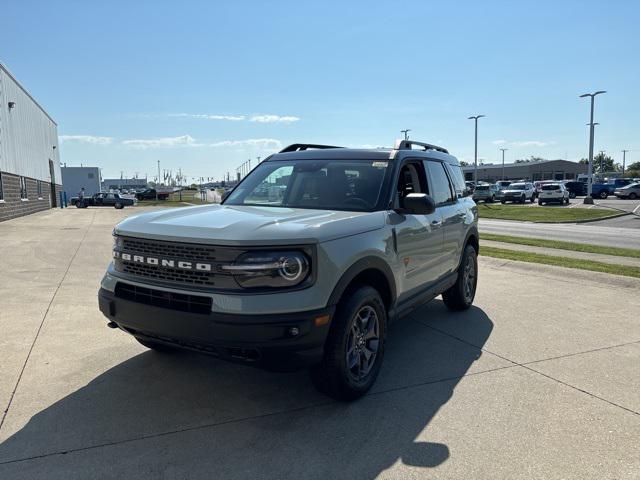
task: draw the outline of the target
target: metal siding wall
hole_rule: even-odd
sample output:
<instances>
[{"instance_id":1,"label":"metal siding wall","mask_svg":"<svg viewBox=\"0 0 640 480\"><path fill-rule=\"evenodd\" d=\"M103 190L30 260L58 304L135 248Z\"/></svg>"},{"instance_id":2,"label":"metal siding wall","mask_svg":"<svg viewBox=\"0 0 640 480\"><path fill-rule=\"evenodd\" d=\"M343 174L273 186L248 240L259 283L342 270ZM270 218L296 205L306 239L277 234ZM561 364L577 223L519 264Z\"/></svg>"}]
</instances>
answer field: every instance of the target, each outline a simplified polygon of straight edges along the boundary
<instances>
[{"instance_id":1,"label":"metal siding wall","mask_svg":"<svg viewBox=\"0 0 640 480\"><path fill-rule=\"evenodd\" d=\"M59 156L57 129L56 125L25 92L4 69L0 67L0 171L3 171L51 183L49 160L53 161L54 167L55 183L62 184ZM15 107L9 111L8 102L15 102Z\"/></svg>"}]
</instances>

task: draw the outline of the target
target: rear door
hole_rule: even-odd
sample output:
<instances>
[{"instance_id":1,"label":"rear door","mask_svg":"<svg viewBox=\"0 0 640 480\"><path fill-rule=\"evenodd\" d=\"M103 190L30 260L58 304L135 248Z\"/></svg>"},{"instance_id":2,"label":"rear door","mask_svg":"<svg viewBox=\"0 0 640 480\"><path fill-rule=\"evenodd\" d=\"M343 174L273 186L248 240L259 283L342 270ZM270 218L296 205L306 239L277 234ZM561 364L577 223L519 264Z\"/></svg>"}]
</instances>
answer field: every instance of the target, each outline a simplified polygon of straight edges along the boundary
<instances>
[{"instance_id":1,"label":"rear door","mask_svg":"<svg viewBox=\"0 0 640 480\"><path fill-rule=\"evenodd\" d=\"M460 200L450 178L451 172L447 172L447 167L442 161L429 159L424 161L427 172L431 195L436 203L436 212L440 214L443 222L443 256L442 275L453 272L457 269L465 233L465 227L466 209Z\"/></svg>"}]
</instances>

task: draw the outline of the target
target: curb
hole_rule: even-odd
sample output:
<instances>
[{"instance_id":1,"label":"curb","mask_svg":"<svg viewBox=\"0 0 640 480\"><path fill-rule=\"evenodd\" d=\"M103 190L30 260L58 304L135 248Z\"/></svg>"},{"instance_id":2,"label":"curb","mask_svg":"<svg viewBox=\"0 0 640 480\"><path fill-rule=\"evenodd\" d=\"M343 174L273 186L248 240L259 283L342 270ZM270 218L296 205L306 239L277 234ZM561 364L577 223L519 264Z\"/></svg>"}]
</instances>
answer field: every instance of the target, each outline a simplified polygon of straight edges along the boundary
<instances>
[{"instance_id":1,"label":"curb","mask_svg":"<svg viewBox=\"0 0 640 480\"><path fill-rule=\"evenodd\" d=\"M605 220L622 217L628 215L633 215L632 212L626 212L609 216L591 219L578 220L570 221L547 221L529 222L525 223L544 224L578 224L595 222Z\"/></svg>"}]
</instances>

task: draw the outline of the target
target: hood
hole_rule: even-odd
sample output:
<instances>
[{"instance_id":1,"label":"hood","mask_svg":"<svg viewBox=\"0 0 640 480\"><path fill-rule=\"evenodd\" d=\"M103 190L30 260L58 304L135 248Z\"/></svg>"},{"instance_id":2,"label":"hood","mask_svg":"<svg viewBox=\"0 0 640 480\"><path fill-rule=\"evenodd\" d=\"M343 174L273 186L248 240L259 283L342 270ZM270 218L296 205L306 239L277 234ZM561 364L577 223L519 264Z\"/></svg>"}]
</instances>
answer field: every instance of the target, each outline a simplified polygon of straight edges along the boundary
<instances>
[{"instance_id":1,"label":"hood","mask_svg":"<svg viewBox=\"0 0 640 480\"><path fill-rule=\"evenodd\" d=\"M224 245L275 245L316 243L382 228L385 222L385 212L355 212L303 209L245 206L208 205L155 211L128 218L116 226L115 230L118 235L160 239L169 241L190 242Z\"/></svg>"}]
</instances>

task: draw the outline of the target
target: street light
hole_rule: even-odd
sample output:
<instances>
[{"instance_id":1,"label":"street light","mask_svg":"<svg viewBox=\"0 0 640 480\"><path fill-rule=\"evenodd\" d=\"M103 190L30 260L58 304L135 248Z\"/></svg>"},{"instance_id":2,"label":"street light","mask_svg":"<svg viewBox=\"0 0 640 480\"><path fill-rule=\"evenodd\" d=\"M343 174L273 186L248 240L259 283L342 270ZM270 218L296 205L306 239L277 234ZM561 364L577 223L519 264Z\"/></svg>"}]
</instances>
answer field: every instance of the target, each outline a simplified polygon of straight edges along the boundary
<instances>
[{"instance_id":1,"label":"street light","mask_svg":"<svg viewBox=\"0 0 640 480\"><path fill-rule=\"evenodd\" d=\"M410 133L411 129L404 129L406 130L401 130L401 133L405 134L404 135L404 140L408 140L408 133L409 131Z\"/></svg>"},{"instance_id":2,"label":"street light","mask_svg":"<svg viewBox=\"0 0 640 480\"><path fill-rule=\"evenodd\" d=\"M477 141L478 123L478 119L486 116L484 115L477 115L475 116L471 116L467 118L469 119L473 119L475 122L475 140L474 161L474 183L477 184L477 166L478 168L477 159Z\"/></svg>"},{"instance_id":3,"label":"street light","mask_svg":"<svg viewBox=\"0 0 640 480\"><path fill-rule=\"evenodd\" d=\"M587 195L584 200L584 204L593 204L592 192L593 174L593 157L594 135L594 124L593 120L594 114L594 100L597 95L606 93L606 91L597 91L591 94L586 94L580 95L580 98L590 97L591 102L590 115L590 130L589 153L588 176L588 188Z\"/></svg>"},{"instance_id":4,"label":"street light","mask_svg":"<svg viewBox=\"0 0 640 480\"><path fill-rule=\"evenodd\" d=\"M502 152L502 178L503 182L505 178L504 170L505 166L505 151L509 150L506 148L500 148L500 149Z\"/></svg>"},{"instance_id":5,"label":"street light","mask_svg":"<svg viewBox=\"0 0 640 480\"><path fill-rule=\"evenodd\" d=\"M622 172L622 176L624 177L625 170L626 158L626 153L630 151L628 150L624 149L626 150L622 150L623 155Z\"/></svg>"}]
</instances>

